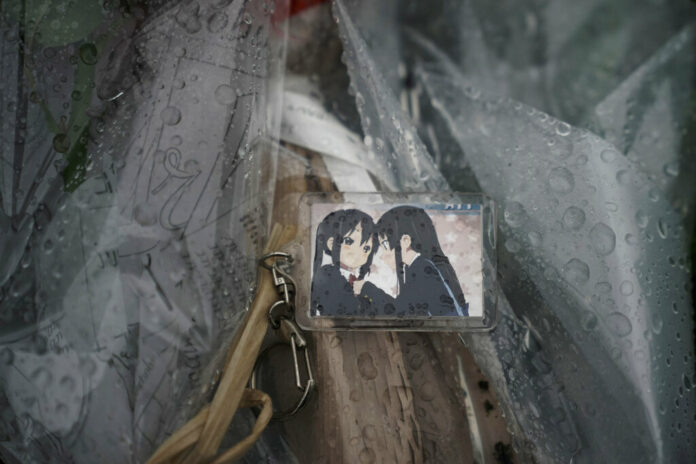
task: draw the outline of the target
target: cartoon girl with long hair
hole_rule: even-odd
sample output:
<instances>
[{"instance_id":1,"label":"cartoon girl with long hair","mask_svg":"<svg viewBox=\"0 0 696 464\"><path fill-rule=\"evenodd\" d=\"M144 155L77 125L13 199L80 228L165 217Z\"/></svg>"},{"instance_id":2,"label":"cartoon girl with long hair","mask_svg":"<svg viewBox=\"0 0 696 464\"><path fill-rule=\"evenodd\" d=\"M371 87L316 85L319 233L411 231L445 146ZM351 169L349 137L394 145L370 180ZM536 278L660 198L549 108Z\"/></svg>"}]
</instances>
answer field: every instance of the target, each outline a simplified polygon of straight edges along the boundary
<instances>
[{"instance_id":1,"label":"cartoon girl with long hair","mask_svg":"<svg viewBox=\"0 0 696 464\"><path fill-rule=\"evenodd\" d=\"M395 299L370 282L360 282L352 288L361 301L369 301L373 308L371 312L379 314L395 314L399 316L468 316L468 306L453 267L442 251L433 223L428 214L421 208L410 206L399 206L389 210L379 220L376 228L382 250L383 258L397 274L398 294Z\"/></svg>"},{"instance_id":2,"label":"cartoon girl with long hair","mask_svg":"<svg viewBox=\"0 0 696 464\"><path fill-rule=\"evenodd\" d=\"M365 213L356 209L337 210L327 215L317 228L311 295L311 315L316 316L320 315L343 316L362 314L360 303L353 290L354 282L361 282L369 271L378 244L372 217ZM325 257L330 257L330 263L323 264Z\"/></svg>"}]
</instances>

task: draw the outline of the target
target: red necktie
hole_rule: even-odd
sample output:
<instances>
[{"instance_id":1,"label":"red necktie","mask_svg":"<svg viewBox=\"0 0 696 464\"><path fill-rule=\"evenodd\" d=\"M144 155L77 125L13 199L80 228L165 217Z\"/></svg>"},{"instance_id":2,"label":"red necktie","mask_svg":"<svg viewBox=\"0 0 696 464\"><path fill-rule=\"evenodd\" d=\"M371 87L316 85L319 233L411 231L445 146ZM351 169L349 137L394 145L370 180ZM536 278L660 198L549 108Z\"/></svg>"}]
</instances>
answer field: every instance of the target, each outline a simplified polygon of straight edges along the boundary
<instances>
[{"instance_id":1,"label":"red necktie","mask_svg":"<svg viewBox=\"0 0 696 464\"><path fill-rule=\"evenodd\" d=\"M349 277L348 281L352 288L354 282L359 279L354 275L352 273Z\"/></svg>"}]
</instances>

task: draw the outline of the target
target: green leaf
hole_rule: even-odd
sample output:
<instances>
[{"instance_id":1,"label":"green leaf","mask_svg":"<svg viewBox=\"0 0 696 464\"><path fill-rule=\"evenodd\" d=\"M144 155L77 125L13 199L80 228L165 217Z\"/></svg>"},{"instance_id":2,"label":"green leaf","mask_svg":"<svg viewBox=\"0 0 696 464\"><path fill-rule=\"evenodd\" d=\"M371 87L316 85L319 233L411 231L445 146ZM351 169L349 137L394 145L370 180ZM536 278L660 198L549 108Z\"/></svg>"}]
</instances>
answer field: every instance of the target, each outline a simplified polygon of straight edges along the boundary
<instances>
[{"instance_id":1,"label":"green leaf","mask_svg":"<svg viewBox=\"0 0 696 464\"><path fill-rule=\"evenodd\" d=\"M75 139L70 150L66 153L64 158L66 162L63 172L64 190L67 192L74 192L85 180L86 169L89 121L83 128Z\"/></svg>"},{"instance_id":2,"label":"green leaf","mask_svg":"<svg viewBox=\"0 0 696 464\"><path fill-rule=\"evenodd\" d=\"M71 131L80 129L87 123L89 118L87 112L92 96L92 85L94 82L95 68L93 64L87 64L82 60L78 60L74 73L73 90L71 94L72 101L68 127Z\"/></svg>"}]
</instances>

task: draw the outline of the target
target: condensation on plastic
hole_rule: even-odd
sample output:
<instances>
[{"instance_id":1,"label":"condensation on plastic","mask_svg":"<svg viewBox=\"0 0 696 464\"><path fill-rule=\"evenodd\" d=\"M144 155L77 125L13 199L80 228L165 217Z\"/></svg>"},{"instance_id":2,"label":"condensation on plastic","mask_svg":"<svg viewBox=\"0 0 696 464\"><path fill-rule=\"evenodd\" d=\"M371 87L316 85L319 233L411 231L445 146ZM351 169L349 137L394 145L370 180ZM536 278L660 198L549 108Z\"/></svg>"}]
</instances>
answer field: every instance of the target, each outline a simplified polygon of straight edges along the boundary
<instances>
[{"instance_id":1,"label":"condensation on plastic","mask_svg":"<svg viewBox=\"0 0 696 464\"><path fill-rule=\"evenodd\" d=\"M694 462L693 317L685 243L693 231L693 25L693 7L679 3L614 1L494 2L425 1L339 2L333 4L368 154L364 162L374 167L384 190L483 190L501 203L499 325L491 334L463 336L483 371L493 382L521 459L549 462ZM276 138L275 79L285 51L266 42L284 29L269 18L271 2L217 0L163 5L152 1L146 12L135 10L106 45L108 59L97 62L93 98L70 94L79 77L71 57L90 62L90 51L73 44L44 46L32 59L43 71L37 84L47 106L59 113L82 100L91 118L85 181L72 193L63 193L62 161L51 148L66 142L52 135L34 95L19 91L18 26L3 24L0 201L0 451L7 462L86 462L115 459L142 461L173 429L182 424L213 391L220 358L252 291L255 256L267 230L273 166L259 174L277 147L269 141L253 142L259 134ZM247 462L294 461L280 435L268 432L247 457ZM406 88L420 95L421 119L407 117L398 95ZM229 441L244 435L253 420L248 413L235 422Z\"/></svg>"},{"instance_id":2,"label":"condensation on plastic","mask_svg":"<svg viewBox=\"0 0 696 464\"><path fill-rule=\"evenodd\" d=\"M502 14L480 2L422 4L397 1L407 28L358 21L371 12L368 2L338 0L333 4L366 137L413 141L413 159L389 165L402 186L417 184L420 175L431 178L428 152L406 119L396 97L406 86L387 87L388 64L370 58L389 54L382 36L405 38L392 51L410 60L421 97L420 134L437 133L436 140L451 140L457 156L443 154L439 168L451 186L460 190L475 184L501 204L499 254L501 323L492 333L463 335L467 345L494 385L522 458L545 462L685 462L694 460L694 346L690 275L686 246L691 236L693 191L679 188L693 168L693 101L693 50L692 26L679 31L689 16L680 14L681 6L659 10L653 5L641 6L636 14L621 15L626 2L594 2L575 7L577 15L559 14L557 2L544 7L527 4L512 9L520 15ZM606 74L594 70L604 58L611 69ZM548 111L565 118L567 123L548 115ZM534 43L549 55L530 48Z\"/></svg>"},{"instance_id":3,"label":"condensation on plastic","mask_svg":"<svg viewBox=\"0 0 696 464\"><path fill-rule=\"evenodd\" d=\"M282 2L240 1L152 2L122 15L114 9L104 21L122 22L115 36L93 34L105 49L96 64L92 49L83 50L78 43L30 48L32 69L39 69L35 88L50 109L72 108L88 129L83 180L58 174L74 159L60 159L65 136L53 137L41 106L27 89L17 50L22 48L17 24L3 25L3 85L2 150L4 158L0 171L0 284L0 455L8 462L143 462L169 434L193 415L214 389L222 356L251 297L256 274L255 258L263 247L269 224L274 181L275 144L264 140L278 137L285 37ZM286 463L294 460L277 434L263 438L246 458L253 463L272 455ZM76 80L84 64L94 67L94 86L71 94L73 74ZM255 418L245 411L232 429L229 441L246 435Z\"/></svg>"},{"instance_id":4,"label":"condensation on plastic","mask_svg":"<svg viewBox=\"0 0 696 464\"><path fill-rule=\"evenodd\" d=\"M397 101L387 85L382 73L377 70L379 66L388 63L377 63L367 51L367 45L350 19L342 2L334 3L336 17L344 47L343 59L351 79L351 89L355 94L355 100L366 138L365 143L370 150L365 161L367 165L374 166L377 175L382 182L380 190L403 191L448 191L446 182L430 157L407 116L399 111L394 111L397 107Z\"/></svg>"}]
</instances>

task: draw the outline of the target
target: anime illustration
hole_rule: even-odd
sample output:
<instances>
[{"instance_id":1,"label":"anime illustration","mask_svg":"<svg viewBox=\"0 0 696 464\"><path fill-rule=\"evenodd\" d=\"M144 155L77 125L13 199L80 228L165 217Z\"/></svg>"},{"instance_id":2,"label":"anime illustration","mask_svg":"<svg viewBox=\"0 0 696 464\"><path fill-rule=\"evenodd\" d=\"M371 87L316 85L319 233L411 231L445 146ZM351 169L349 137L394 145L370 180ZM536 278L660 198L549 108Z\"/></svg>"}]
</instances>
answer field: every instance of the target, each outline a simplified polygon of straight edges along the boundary
<instances>
[{"instance_id":1,"label":"anime illustration","mask_svg":"<svg viewBox=\"0 0 696 464\"><path fill-rule=\"evenodd\" d=\"M428 212L416 206L397 206L383 213L375 225L373 217L357 209L340 210L328 214L318 226L314 262L314 275L311 292L311 315L345 316L346 315L410 317L453 316L469 316L469 306L456 273L449 259L442 250L436 229ZM374 278L374 272L378 266L392 276L381 280ZM384 282L395 282L392 288Z\"/></svg>"},{"instance_id":2,"label":"anime illustration","mask_svg":"<svg viewBox=\"0 0 696 464\"><path fill-rule=\"evenodd\" d=\"M317 229L311 296L311 315L338 315L345 316L356 315L361 313L358 297L354 293L353 289L356 281L361 281L369 271L377 245L374 220L369 215L356 209L337 210L326 216Z\"/></svg>"}]
</instances>

